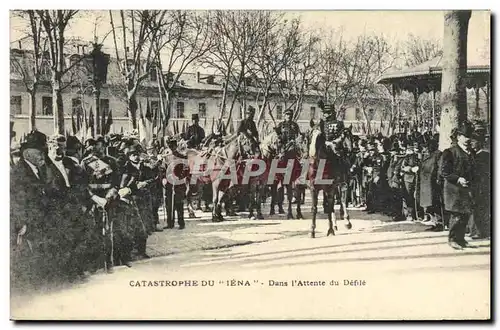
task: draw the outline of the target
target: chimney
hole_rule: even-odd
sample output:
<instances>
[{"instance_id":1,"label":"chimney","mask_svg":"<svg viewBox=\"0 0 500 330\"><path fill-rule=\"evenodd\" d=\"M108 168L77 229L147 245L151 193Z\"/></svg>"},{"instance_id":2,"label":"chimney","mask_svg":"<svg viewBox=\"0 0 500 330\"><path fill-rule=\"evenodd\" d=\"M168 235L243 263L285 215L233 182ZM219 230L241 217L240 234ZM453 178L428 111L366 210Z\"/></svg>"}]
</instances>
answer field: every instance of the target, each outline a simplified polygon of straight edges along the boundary
<instances>
[{"instance_id":1,"label":"chimney","mask_svg":"<svg viewBox=\"0 0 500 330\"><path fill-rule=\"evenodd\" d=\"M126 49L126 52L129 53L129 47L127 45Z\"/></svg>"},{"instance_id":2,"label":"chimney","mask_svg":"<svg viewBox=\"0 0 500 330\"><path fill-rule=\"evenodd\" d=\"M22 49L22 43L20 39L18 42L19 49Z\"/></svg>"},{"instance_id":3,"label":"chimney","mask_svg":"<svg viewBox=\"0 0 500 330\"><path fill-rule=\"evenodd\" d=\"M85 54L85 47L86 46L82 45L82 54Z\"/></svg>"},{"instance_id":4,"label":"chimney","mask_svg":"<svg viewBox=\"0 0 500 330\"><path fill-rule=\"evenodd\" d=\"M196 72L196 79L197 83L200 83L200 72Z\"/></svg>"},{"instance_id":5,"label":"chimney","mask_svg":"<svg viewBox=\"0 0 500 330\"><path fill-rule=\"evenodd\" d=\"M80 54L80 45L77 45L77 53Z\"/></svg>"}]
</instances>

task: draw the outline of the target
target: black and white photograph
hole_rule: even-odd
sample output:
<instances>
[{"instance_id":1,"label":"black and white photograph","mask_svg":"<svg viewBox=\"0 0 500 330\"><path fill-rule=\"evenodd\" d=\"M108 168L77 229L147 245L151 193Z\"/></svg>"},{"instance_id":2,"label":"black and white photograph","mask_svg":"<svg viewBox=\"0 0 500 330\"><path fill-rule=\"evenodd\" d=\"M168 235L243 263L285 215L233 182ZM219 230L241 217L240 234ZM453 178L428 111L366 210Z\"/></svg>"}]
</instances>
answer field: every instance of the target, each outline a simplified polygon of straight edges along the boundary
<instances>
[{"instance_id":1,"label":"black and white photograph","mask_svg":"<svg viewBox=\"0 0 500 330\"><path fill-rule=\"evenodd\" d=\"M491 269L492 204L491 141L491 12L487 10L341 10L123 9L117 10L10 9L9 14L10 173L9 227L10 287L10 320L37 320L203 320L207 321L320 320L352 321L387 320L492 320Z\"/></svg>"}]
</instances>

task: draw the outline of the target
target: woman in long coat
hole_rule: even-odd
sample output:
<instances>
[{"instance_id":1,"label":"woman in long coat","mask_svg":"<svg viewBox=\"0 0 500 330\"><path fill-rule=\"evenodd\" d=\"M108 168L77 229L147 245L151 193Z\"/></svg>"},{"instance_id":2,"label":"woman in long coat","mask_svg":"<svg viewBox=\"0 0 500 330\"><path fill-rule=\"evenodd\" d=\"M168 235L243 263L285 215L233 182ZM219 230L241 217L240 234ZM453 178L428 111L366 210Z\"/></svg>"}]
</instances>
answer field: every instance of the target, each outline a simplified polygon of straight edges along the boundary
<instances>
[{"instance_id":1,"label":"woman in long coat","mask_svg":"<svg viewBox=\"0 0 500 330\"><path fill-rule=\"evenodd\" d=\"M438 180L438 175L439 161L442 153L438 149L438 141L432 139L428 143L428 155L422 160L419 180L420 184L420 189L419 193L420 197L420 205L436 224L436 230L443 230L443 227L441 223L442 219L442 204L441 189Z\"/></svg>"}]
</instances>

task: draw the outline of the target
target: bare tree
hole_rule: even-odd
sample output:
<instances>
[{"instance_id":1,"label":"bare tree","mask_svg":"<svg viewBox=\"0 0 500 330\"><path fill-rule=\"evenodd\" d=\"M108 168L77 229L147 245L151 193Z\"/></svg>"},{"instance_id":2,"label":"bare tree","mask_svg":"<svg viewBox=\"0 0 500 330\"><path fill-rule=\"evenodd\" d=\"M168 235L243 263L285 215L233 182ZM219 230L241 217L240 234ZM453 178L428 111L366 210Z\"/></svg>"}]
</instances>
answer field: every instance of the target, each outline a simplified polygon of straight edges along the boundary
<instances>
[{"instance_id":1,"label":"bare tree","mask_svg":"<svg viewBox=\"0 0 500 330\"><path fill-rule=\"evenodd\" d=\"M298 119L302 110L302 106L306 92L311 91L313 86L317 86L319 81L318 76L314 70L318 65L319 53L319 43L320 39L315 31L311 31L301 30L298 36L298 43L297 48L292 57L284 67L282 74L283 79L279 87L279 91L286 108L293 108L293 119Z\"/></svg>"},{"instance_id":2,"label":"bare tree","mask_svg":"<svg viewBox=\"0 0 500 330\"><path fill-rule=\"evenodd\" d=\"M210 32L214 38L214 44L201 61L205 67L210 67L223 76L223 98L221 104L219 119L220 121L226 114L226 108L228 100L228 95L231 94L231 102L227 116L227 122L226 127L230 122L235 103L238 98L242 99L243 107L245 107L247 97L246 93L249 86L247 86L248 79L255 75L250 71L250 66L256 55L258 46L266 32L272 26L271 22L274 15L271 11L216 11L212 17L210 27Z\"/></svg>"},{"instance_id":3,"label":"bare tree","mask_svg":"<svg viewBox=\"0 0 500 330\"><path fill-rule=\"evenodd\" d=\"M160 99L160 119L163 130L167 127L168 121L171 115L171 103L173 90L178 87L178 83L182 75L188 67L205 55L212 45L212 37L209 32L210 13L206 12L184 11L165 11L163 17L165 19L152 21L149 27L151 31L158 31L157 35L154 41L155 52L156 56L155 61Z\"/></svg>"},{"instance_id":4,"label":"bare tree","mask_svg":"<svg viewBox=\"0 0 500 330\"><path fill-rule=\"evenodd\" d=\"M62 94L63 84L63 78L65 74L71 71L76 62L68 66L65 62L65 32L71 19L79 12L76 10L38 10L36 11L48 41L48 57L50 61L52 93L53 110L54 116L54 132L60 134L65 134L64 113Z\"/></svg>"},{"instance_id":5,"label":"bare tree","mask_svg":"<svg viewBox=\"0 0 500 330\"><path fill-rule=\"evenodd\" d=\"M332 105L336 110L343 109L345 103L349 98L355 85L354 75L351 72L351 63L356 60L352 58L353 52L349 52L349 45L343 36L343 30L338 31L331 31L329 35L325 35L322 39L320 47L318 65L316 71L319 77L319 88L323 94L322 96L326 103Z\"/></svg>"},{"instance_id":6,"label":"bare tree","mask_svg":"<svg viewBox=\"0 0 500 330\"><path fill-rule=\"evenodd\" d=\"M402 55L406 66L411 67L421 64L443 54L442 49L442 45L438 40L432 39L425 39L421 37L410 34L406 40L403 46L404 51Z\"/></svg>"},{"instance_id":7,"label":"bare tree","mask_svg":"<svg viewBox=\"0 0 500 330\"><path fill-rule=\"evenodd\" d=\"M378 99L380 95L387 93L387 88L376 84L376 79L382 74L392 67L396 58L394 51L384 36L370 36L364 35L359 37L351 50L351 57L352 61L347 73L348 77L353 80L354 86L352 90L352 94L362 112L364 118L367 126L367 133L371 134L371 127L370 123L376 113L369 111L369 107L374 105L374 101Z\"/></svg>"},{"instance_id":8,"label":"bare tree","mask_svg":"<svg viewBox=\"0 0 500 330\"><path fill-rule=\"evenodd\" d=\"M14 71L20 75L27 91L30 97L29 110L29 131L36 129L36 95L42 74L43 65L47 65L47 59L45 55L47 48L47 38L44 39L42 25L39 16L32 10L21 10L16 12L18 16L29 21L29 27L28 36L31 46L29 51L21 51L17 54L11 54L10 59L11 65Z\"/></svg>"},{"instance_id":9,"label":"bare tree","mask_svg":"<svg viewBox=\"0 0 500 330\"><path fill-rule=\"evenodd\" d=\"M250 69L256 76L255 82L258 90L256 101L259 102L262 95L262 104L256 120L257 125L263 117L264 112L268 110L271 111L269 100L271 92L278 90L279 81L284 69L291 61L298 50L300 31L300 21L296 19L289 21L283 19L283 15L279 14L274 17L269 17L266 30L263 35L262 39L257 46L256 55L250 62Z\"/></svg>"},{"instance_id":10,"label":"bare tree","mask_svg":"<svg viewBox=\"0 0 500 330\"><path fill-rule=\"evenodd\" d=\"M117 14L110 10L109 15L112 32L117 63L127 89L127 112L132 129L137 129L137 121L136 114L138 109L137 94L139 88L142 82L149 76L155 61L156 56L155 49L155 40L161 33L160 28L154 29L150 27L161 27L165 19L166 11L134 10L125 11L120 9L119 14L119 18L120 26L116 26L114 16ZM121 39L117 32L121 28Z\"/></svg>"}]
</instances>

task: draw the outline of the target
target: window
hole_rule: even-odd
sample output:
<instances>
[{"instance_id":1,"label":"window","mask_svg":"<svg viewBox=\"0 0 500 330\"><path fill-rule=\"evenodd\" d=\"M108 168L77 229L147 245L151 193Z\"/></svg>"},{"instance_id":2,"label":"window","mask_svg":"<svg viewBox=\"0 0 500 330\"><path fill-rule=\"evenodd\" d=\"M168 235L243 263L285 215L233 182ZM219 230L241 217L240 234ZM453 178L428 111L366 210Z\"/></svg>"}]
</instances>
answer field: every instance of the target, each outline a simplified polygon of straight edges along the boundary
<instances>
[{"instance_id":1,"label":"window","mask_svg":"<svg viewBox=\"0 0 500 330\"><path fill-rule=\"evenodd\" d=\"M375 109L371 108L369 110L369 119L372 120L374 119L375 111Z\"/></svg>"},{"instance_id":2,"label":"window","mask_svg":"<svg viewBox=\"0 0 500 330\"><path fill-rule=\"evenodd\" d=\"M72 101L72 113L76 115L80 113L81 113L81 99L79 98L73 98Z\"/></svg>"},{"instance_id":3,"label":"window","mask_svg":"<svg viewBox=\"0 0 500 330\"><path fill-rule=\"evenodd\" d=\"M107 117L109 113L109 99L100 99L100 112L101 116L103 115Z\"/></svg>"},{"instance_id":4,"label":"window","mask_svg":"<svg viewBox=\"0 0 500 330\"><path fill-rule=\"evenodd\" d=\"M22 100L21 96L11 96L10 104L11 106L11 114L17 115L22 113Z\"/></svg>"},{"instance_id":5,"label":"window","mask_svg":"<svg viewBox=\"0 0 500 330\"><path fill-rule=\"evenodd\" d=\"M176 109L177 118L184 118L184 102L177 102Z\"/></svg>"},{"instance_id":6,"label":"window","mask_svg":"<svg viewBox=\"0 0 500 330\"><path fill-rule=\"evenodd\" d=\"M316 117L316 109L315 107L311 107L310 110L310 118L313 119Z\"/></svg>"},{"instance_id":7,"label":"window","mask_svg":"<svg viewBox=\"0 0 500 330\"><path fill-rule=\"evenodd\" d=\"M150 107L153 115L153 117L155 113L157 113L160 107L160 105L159 101L154 100L150 102Z\"/></svg>"},{"instance_id":8,"label":"window","mask_svg":"<svg viewBox=\"0 0 500 330\"><path fill-rule=\"evenodd\" d=\"M276 119L278 120L282 120L283 116L283 110L281 105L278 105L276 108Z\"/></svg>"},{"instance_id":9,"label":"window","mask_svg":"<svg viewBox=\"0 0 500 330\"><path fill-rule=\"evenodd\" d=\"M355 114L356 120L361 120L362 118L360 108L356 108L355 110Z\"/></svg>"},{"instance_id":10,"label":"window","mask_svg":"<svg viewBox=\"0 0 500 330\"><path fill-rule=\"evenodd\" d=\"M206 103L199 103L199 117L201 118L205 118L206 116Z\"/></svg>"},{"instance_id":11,"label":"window","mask_svg":"<svg viewBox=\"0 0 500 330\"><path fill-rule=\"evenodd\" d=\"M46 116L53 115L52 106L52 97L48 97L44 96L43 98L42 96L42 115L48 115Z\"/></svg>"},{"instance_id":12,"label":"window","mask_svg":"<svg viewBox=\"0 0 500 330\"><path fill-rule=\"evenodd\" d=\"M150 71L150 80L154 82L157 81L157 72L156 68L152 68Z\"/></svg>"}]
</instances>

